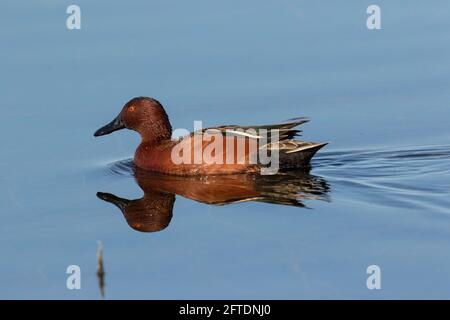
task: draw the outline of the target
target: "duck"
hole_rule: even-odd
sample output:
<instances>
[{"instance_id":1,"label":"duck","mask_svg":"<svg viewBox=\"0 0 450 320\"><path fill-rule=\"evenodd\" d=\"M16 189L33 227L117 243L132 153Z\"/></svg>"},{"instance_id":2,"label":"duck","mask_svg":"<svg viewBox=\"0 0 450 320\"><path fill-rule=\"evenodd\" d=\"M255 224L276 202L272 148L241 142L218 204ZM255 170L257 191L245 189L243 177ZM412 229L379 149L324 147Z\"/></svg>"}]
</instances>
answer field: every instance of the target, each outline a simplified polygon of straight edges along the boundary
<instances>
[{"instance_id":1,"label":"duck","mask_svg":"<svg viewBox=\"0 0 450 320\"><path fill-rule=\"evenodd\" d=\"M148 97L135 97L126 103L118 115L110 122L93 133L95 137L103 136L122 129L127 129L135 131L140 134L141 141L134 154L134 164L143 170L171 175L186 176L202 176L232 174L274 174L281 171L301 169L309 170L312 157L323 147L329 143L319 143L297 140L296 138L302 131L294 128L309 121L307 118L295 118L285 122L273 124L248 126L226 125L197 130L176 139L172 139L172 127L165 109L158 100Z\"/></svg>"}]
</instances>

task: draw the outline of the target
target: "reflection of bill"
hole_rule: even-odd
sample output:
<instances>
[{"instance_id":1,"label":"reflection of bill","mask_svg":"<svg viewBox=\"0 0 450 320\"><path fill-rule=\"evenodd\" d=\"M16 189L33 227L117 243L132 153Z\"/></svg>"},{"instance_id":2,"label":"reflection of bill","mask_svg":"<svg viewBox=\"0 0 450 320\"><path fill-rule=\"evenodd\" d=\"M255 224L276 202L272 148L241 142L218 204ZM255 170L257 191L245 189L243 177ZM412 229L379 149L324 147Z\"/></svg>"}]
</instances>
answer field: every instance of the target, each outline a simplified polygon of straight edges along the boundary
<instances>
[{"instance_id":1,"label":"reflection of bill","mask_svg":"<svg viewBox=\"0 0 450 320\"><path fill-rule=\"evenodd\" d=\"M184 177L153 174L135 168L135 178L139 186L144 192L144 196L140 199L130 200L118 197L109 193L98 192L97 196L102 200L112 203L121 210L127 222L133 229L144 232L155 232L165 229L171 221L175 195L179 195L203 203L213 205L220 205L248 201L258 201L276 204L290 205L304 208L303 200L328 200L329 184L322 178L313 176L303 172L290 172L279 175L268 176L252 175L235 175L200 177Z\"/></svg>"}]
</instances>

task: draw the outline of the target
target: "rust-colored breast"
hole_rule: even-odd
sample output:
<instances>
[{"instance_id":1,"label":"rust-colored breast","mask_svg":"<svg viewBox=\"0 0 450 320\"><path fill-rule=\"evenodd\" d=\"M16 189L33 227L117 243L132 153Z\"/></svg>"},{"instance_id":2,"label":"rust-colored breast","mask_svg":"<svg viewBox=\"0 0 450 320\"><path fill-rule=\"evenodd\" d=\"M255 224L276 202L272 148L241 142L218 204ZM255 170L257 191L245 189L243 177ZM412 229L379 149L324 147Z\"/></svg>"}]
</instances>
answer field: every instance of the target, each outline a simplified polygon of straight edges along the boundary
<instances>
[{"instance_id":1,"label":"rust-colored breast","mask_svg":"<svg viewBox=\"0 0 450 320\"><path fill-rule=\"evenodd\" d=\"M204 175L227 174L258 171L258 167L251 155L250 150L257 150L257 145L252 145L254 142L247 138L227 137L221 136L216 140L214 135L208 140L204 140L201 135L193 135L178 141L166 141L159 143L149 143L143 142L136 151L135 156L135 164L144 170L166 173L181 175Z\"/></svg>"}]
</instances>

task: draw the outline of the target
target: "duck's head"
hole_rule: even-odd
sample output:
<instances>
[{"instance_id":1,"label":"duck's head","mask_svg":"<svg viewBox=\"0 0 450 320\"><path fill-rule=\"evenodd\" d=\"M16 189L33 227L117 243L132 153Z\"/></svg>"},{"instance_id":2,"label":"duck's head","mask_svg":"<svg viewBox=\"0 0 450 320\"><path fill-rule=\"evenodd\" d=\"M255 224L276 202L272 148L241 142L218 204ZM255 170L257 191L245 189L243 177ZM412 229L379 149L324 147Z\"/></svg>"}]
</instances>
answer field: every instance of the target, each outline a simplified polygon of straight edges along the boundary
<instances>
[{"instance_id":1,"label":"duck's head","mask_svg":"<svg viewBox=\"0 0 450 320\"><path fill-rule=\"evenodd\" d=\"M140 134L143 140L150 140L157 141L171 138L172 130L167 114L161 104L155 99L147 97L138 97L132 99L125 104L118 116L109 123L96 131L94 134L95 137L105 135L125 128L136 131Z\"/></svg>"}]
</instances>

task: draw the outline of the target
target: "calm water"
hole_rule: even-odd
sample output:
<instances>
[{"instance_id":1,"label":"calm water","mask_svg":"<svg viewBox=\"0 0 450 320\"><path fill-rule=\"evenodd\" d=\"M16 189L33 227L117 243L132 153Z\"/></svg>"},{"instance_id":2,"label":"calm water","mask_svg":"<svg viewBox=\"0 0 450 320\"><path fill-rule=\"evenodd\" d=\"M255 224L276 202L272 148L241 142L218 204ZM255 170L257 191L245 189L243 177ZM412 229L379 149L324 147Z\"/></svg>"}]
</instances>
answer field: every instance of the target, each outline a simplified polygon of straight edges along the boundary
<instances>
[{"instance_id":1,"label":"calm water","mask_svg":"<svg viewBox=\"0 0 450 320\"><path fill-rule=\"evenodd\" d=\"M366 7L374 1L334 1L326 5L303 1L189 1L77 1L82 11L82 30L68 31L65 26L66 8L72 1L3 1L0 7L1 132L0 185L0 298L41 298L88 299L100 297L96 272L96 241L102 241L104 248L107 298L450 298L450 2L446 1L375 1L382 9L382 31L369 31L366 27ZM201 181L180 181L136 174L129 160L139 140L135 133L122 131L102 138L91 137L96 129L112 119L128 99L140 95L154 96L164 104L175 128L192 128L193 120L201 120L208 126L223 124L261 124L306 115L313 120L304 127L306 140L331 142L314 160L311 173L252 180L246 176L228 180L223 189L213 180L210 189L224 192L238 183L245 188L248 197L225 199L217 192L207 193ZM377 264L382 270L382 290L366 289L366 267ZM82 290L66 289L67 265L80 265L82 272ZM120 199L122 204L135 205L123 211L104 200ZM159 210L136 215L147 204L155 205ZM198 198L188 192L200 189Z\"/></svg>"}]
</instances>

